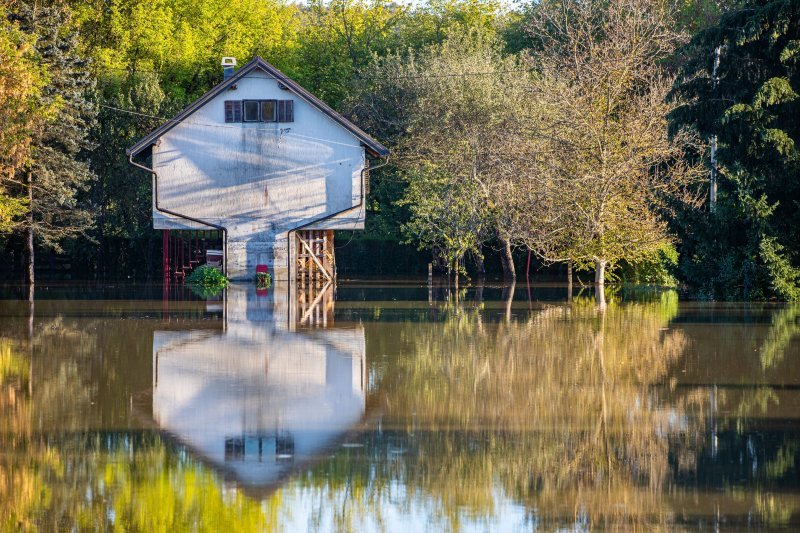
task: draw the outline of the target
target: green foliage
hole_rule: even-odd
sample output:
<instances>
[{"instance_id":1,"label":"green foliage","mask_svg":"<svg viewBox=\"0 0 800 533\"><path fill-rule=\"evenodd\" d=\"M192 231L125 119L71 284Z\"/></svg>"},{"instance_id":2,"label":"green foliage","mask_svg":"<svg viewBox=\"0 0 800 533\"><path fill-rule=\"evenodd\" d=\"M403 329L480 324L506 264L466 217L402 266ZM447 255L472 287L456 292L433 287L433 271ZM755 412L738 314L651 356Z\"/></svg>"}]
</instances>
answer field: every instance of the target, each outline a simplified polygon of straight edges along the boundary
<instances>
[{"instance_id":1,"label":"green foliage","mask_svg":"<svg viewBox=\"0 0 800 533\"><path fill-rule=\"evenodd\" d=\"M800 268L793 266L783 253L784 247L776 241L775 237L763 236L759 243L760 258L763 262L769 277L771 290L781 299L795 301L800 299Z\"/></svg>"},{"instance_id":2,"label":"green foliage","mask_svg":"<svg viewBox=\"0 0 800 533\"><path fill-rule=\"evenodd\" d=\"M676 287L678 282L675 276L678 264L679 253L673 244L669 243L663 245L637 262L621 264L619 275L620 279L626 283L658 285L668 287Z\"/></svg>"},{"instance_id":3,"label":"green foliage","mask_svg":"<svg viewBox=\"0 0 800 533\"><path fill-rule=\"evenodd\" d=\"M27 212L26 201L22 198L16 197L7 193L0 189L0 235L10 231L15 226L15 220Z\"/></svg>"},{"instance_id":4,"label":"green foliage","mask_svg":"<svg viewBox=\"0 0 800 533\"><path fill-rule=\"evenodd\" d=\"M719 23L698 34L684 51L687 59L683 82L674 90L691 102L673 113L673 125L692 126L705 137L718 136L720 172L717 212L710 216L680 218L678 224L683 238L681 276L708 298L739 299L768 298L797 299L800 294L800 209L800 150L800 123L795 118L800 115L800 69L796 58L800 36L800 3L790 0L759 0L723 15ZM717 85L710 76L715 49L721 49Z\"/></svg>"},{"instance_id":5,"label":"green foliage","mask_svg":"<svg viewBox=\"0 0 800 533\"><path fill-rule=\"evenodd\" d=\"M502 186L510 170L497 160L496 153L507 148L510 140L502 133L521 118L527 73L516 57L504 57L501 44L493 33L478 28L452 30L445 40L406 55L393 54L375 61L370 72L379 80L360 87L360 97L353 99L352 106L396 144L395 163L407 185L403 198L395 205L407 208L409 220L403 227L406 236L422 249L432 250L450 269L460 270L459 265L466 254L481 256L481 246L490 238L508 235L500 204L508 191ZM501 70L502 76L486 75Z\"/></svg>"},{"instance_id":6,"label":"green foliage","mask_svg":"<svg viewBox=\"0 0 800 533\"><path fill-rule=\"evenodd\" d=\"M267 272L257 272L256 275L256 280L257 288L262 289L266 289L272 287L272 277L271 273Z\"/></svg>"},{"instance_id":7,"label":"green foliage","mask_svg":"<svg viewBox=\"0 0 800 533\"><path fill-rule=\"evenodd\" d=\"M220 60L222 56L235 56L241 60L259 54L280 65L293 50L298 28L295 18L299 11L295 5L275 1L243 0L203 0L192 2L173 0L124 0L107 7L101 2L86 1L78 5L80 24L86 48L96 60L101 79L124 79L134 73L154 72L158 73L168 98L184 103L200 95L221 79Z\"/></svg>"},{"instance_id":8,"label":"green foliage","mask_svg":"<svg viewBox=\"0 0 800 533\"><path fill-rule=\"evenodd\" d=\"M191 272L186 281L197 294L203 297L214 297L229 285L229 279L216 268L208 265L200 265Z\"/></svg>"},{"instance_id":9,"label":"green foliage","mask_svg":"<svg viewBox=\"0 0 800 533\"><path fill-rule=\"evenodd\" d=\"M399 203L409 207L412 216L402 227L409 241L416 242L421 249L431 249L442 259L449 269L460 271L459 264L468 252L479 253L483 234L487 229L488 211L485 205L480 199L481 194L478 184L473 180L458 178L435 168L430 168L422 171L410 173L408 177L409 184L405 196Z\"/></svg>"}]
</instances>

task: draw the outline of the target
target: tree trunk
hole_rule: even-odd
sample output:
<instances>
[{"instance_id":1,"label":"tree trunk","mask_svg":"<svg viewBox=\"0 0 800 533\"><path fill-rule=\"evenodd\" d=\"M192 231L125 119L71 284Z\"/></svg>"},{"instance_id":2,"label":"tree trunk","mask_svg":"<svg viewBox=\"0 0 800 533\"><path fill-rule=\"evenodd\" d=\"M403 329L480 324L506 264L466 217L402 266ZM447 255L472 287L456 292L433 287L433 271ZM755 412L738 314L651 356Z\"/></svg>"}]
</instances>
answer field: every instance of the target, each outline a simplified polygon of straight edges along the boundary
<instances>
[{"instance_id":1,"label":"tree trunk","mask_svg":"<svg viewBox=\"0 0 800 533\"><path fill-rule=\"evenodd\" d=\"M573 282L573 265L571 260L567 262L567 268L568 302L572 302Z\"/></svg>"},{"instance_id":2,"label":"tree trunk","mask_svg":"<svg viewBox=\"0 0 800 533\"><path fill-rule=\"evenodd\" d=\"M606 304L604 288L605 276L605 270L607 261L602 259L597 259L595 262L596 266L595 277L595 286L596 302L600 309L605 309Z\"/></svg>"},{"instance_id":3,"label":"tree trunk","mask_svg":"<svg viewBox=\"0 0 800 533\"><path fill-rule=\"evenodd\" d=\"M27 176L28 198L29 202L28 209L27 245L27 256L28 260L27 269L27 280L29 285L33 286L35 281L34 270L34 239L33 216L33 199L32 174L29 170Z\"/></svg>"},{"instance_id":4,"label":"tree trunk","mask_svg":"<svg viewBox=\"0 0 800 533\"><path fill-rule=\"evenodd\" d=\"M504 288L505 311L505 316L506 322L511 322L512 306L514 297L515 289L515 282L512 281L512 283Z\"/></svg>"},{"instance_id":5,"label":"tree trunk","mask_svg":"<svg viewBox=\"0 0 800 533\"><path fill-rule=\"evenodd\" d=\"M530 249L529 248L527 256L526 275L526 281L529 282L529 275L530 269L531 257L532 253Z\"/></svg>"},{"instance_id":6,"label":"tree trunk","mask_svg":"<svg viewBox=\"0 0 800 533\"><path fill-rule=\"evenodd\" d=\"M34 341L34 286L29 284L28 301L28 337L29 359L28 391L30 397L32 397L33 389L33 380L34 376L33 369Z\"/></svg>"},{"instance_id":7,"label":"tree trunk","mask_svg":"<svg viewBox=\"0 0 800 533\"><path fill-rule=\"evenodd\" d=\"M481 253L477 253L473 255L476 270L477 272L477 276L481 278L485 276L485 268L483 255Z\"/></svg>"},{"instance_id":8,"label":"tree trunk","mask_svg":"<svg viewBox=\"0 0 800 533\"><path fill-rule=\"evenodd\" d=\"M484 277L479 277L476 286L475 297L475 301L480 304L483 300L483 297L485 281Z\"/></svg>"},{"instance_id":9,"label":"tree trunk","mask_svg":"<svg viewBox=\"0 0 800 533\"><path fill-rule=\"evenodd\" d=\"M604 289L604 286L600 285L595 285L595 293L596 303L600 310L605 310L606 306L606 301Z\"/></svg>"},{"instance_id":10,"label":"tree trunk","mask_svg":"<svg viewBox=\"0 0 800 533\"><path fill-rule=\"evenodd\" d=\"M603 259L595 259L595 285L602 287L605 282L605 272L607 261Z\"/></svg>"},{"instance_id":11,"label":"tree trunk","mask_svg":"<svg viewBox=\"0 0 800 533\"><path fill-rule=\"evenodd\" d=\"M457 260L454 263L453 271L454 275L454 283L456 294L456 299L458 298L459 282L459 264Z\"/></svg>"},{"instance_id":12,"label":"tree trunk","mask_svg":"<svg viewBox=\"0 0 800 533\"><path fill-rule=\"evenodd\" d=\"M502 267L505 281L516 281L516 275L510 241L504 237L500 237L500 242L503 248L501 255Z\"/></svg>"}]
</instances>

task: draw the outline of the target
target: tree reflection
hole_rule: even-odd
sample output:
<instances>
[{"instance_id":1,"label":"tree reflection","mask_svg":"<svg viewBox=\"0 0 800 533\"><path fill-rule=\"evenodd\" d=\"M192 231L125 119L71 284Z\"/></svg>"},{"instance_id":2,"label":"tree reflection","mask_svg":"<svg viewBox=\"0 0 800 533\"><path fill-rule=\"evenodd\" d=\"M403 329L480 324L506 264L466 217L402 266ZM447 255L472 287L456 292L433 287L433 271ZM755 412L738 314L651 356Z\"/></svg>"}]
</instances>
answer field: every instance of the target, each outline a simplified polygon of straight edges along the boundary
<instances>
[{"instance_id":1,"label":"tree reflection","mask_svg":"<svg viewBox=\"0 0 800 533\"><path fill-rule=\"evenodd\" d=\"M774 315L772 321L772 326L766 340L762 344L759 349L760 360L763 370L768 370L775 367L783 361L786 351L791 341L800 335L800 305L796 304L791 304Z\"/></svg>"},{"instance_id":2,"label":"tree reflection","mask_svg":"<svg viewBox=\"0 0 800 533\"><path fill-rule=\"evenodd\" d=\"M28 405L29 366L25 357L20 354L19 346L8 339L0 338L0 430L2 449L0 456L0 526L5 531L16 529L26 529L30 527L26 511L30 509L36 504L38 483L35 475L28 469L18 467L14 460L15 457L31 438L31 423Z\"/></svg>"},{"instance_id":3,"label":"tree reflection","mask_svg":"<svg viewBox=\"0 0 800 533\"><path fill-rule=\"evenodd\" d=\"M662 490L669 477L670 443L679 444L693 400L663 408L662 390L669 390L668 371L682 354L687 342L682 332L666 328L677 312L677 296L667 292L656 303L619 305L611 301L602 309L592 300L578 298L573 305L549 305L522 320L513 320L506 305L496 321L478 309L452 309L442 323L407 324L398 336L406 341L402 355L392 360L373 399L384 407L380 423L382 443L371 442L365 453L387 454L391 459L377 474L364 472L358 487L390 492L391 480L402 480L407 500L433 507L430 511L456 529L462 519L492 516L497 511L499 486L507 496L525 504L540 522L594 525L655 525L668 523L672 510L663 506ZM352 471L346 483L353 485Z\"/></svg>"},{"instance_id":4,"label":"tree reflection","mask_svg":"<svg viewBox=\"0 0 800 533\"><path fill-rule=\"evenodd\" d=\"M621 304L615 296L600 308L593 299L578 297L573 305L543 305L523 319L510 311L507 298L492 311L481 305L447 303L430 312L435 321L367 324L369 354L382 354L383 362L373 362L371 405L382 413L358 441L363 447L343 449L296 482L314 494L316 525L324 523L320 517L327 514L339 530L359 530L366 522L385 527L387 505L426 516L429 522L457 530L467 522L491 529L506 510L510 499L525 508L527 525L571 528L676 529L690 517L709 516L709 508L718 509L713 521L744 519L770 525L788 524L799 508L792 494L770 493L768 484L751 486L729 479L714 487L703 484L694 494L686 480L699 475L698 469L728 471L708 448L708 418L715 398L708 387L678 387L684 353L692 343L682 329L671 325L679 310L675 293L662 293L652 302ZM727 435L729 454L752 447L769 460L752 468L771 479L791 479L798 455L794 440L783 438L774 454L769 445L735 442ZM779 315L768 338L786 337L775 329L786 322ZM748 415L736 412L730 423Z\"/></svg>"}]
</instances>

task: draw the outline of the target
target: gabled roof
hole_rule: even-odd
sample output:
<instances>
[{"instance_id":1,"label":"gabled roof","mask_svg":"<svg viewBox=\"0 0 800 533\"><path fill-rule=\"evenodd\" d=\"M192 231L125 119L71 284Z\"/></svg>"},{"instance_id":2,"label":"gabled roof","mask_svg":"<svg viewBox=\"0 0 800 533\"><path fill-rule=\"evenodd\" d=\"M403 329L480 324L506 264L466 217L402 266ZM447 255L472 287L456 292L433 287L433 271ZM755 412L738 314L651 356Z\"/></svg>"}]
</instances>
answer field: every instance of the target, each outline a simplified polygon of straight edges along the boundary
<instances>
[{"instance_id":1,"label":"gabled roof","mask_svg":"<svg viewBox=\"0 0 800 533\"><path fill-rule=\"evenodd\" d=\"M236 71L234 75L216 86L185 108L173 118L154 130L125 151L129 155L137 155L154 144L157 139L187 118L194 112L218 95L233 85L247 74L258 68L276 79L291 92L328 116L356 136L370 153L376 157L385 157L389 155L389 150L332 108L306 90L263 59L258 56Z\"/></svg>"}]
</instances>

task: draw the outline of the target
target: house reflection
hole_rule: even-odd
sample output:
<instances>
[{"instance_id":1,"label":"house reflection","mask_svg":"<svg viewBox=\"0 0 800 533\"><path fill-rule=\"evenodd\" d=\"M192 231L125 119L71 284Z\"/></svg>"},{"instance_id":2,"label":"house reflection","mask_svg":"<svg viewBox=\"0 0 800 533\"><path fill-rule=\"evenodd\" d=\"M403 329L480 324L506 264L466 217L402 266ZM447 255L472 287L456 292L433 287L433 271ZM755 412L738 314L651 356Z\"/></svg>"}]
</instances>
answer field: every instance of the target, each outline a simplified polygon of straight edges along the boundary
<instances>
[{"instance_id":1,"label":"house reflection","mask_svg":"<svg viewBox=\"0 0 800 533\"><path fill-rule=\"evenodd\" d=\"M193 453L250 490L271 490L291 470L325 453L362 419L365 412L365 338L362 326L296 331L285 298L271 294L257 294L254 286L233 286L227 290L224 301L224 327L222 331L205 330L155 331L153 339L153 417L159 428L186 445Z\"/></svg>"}]
</instances>

